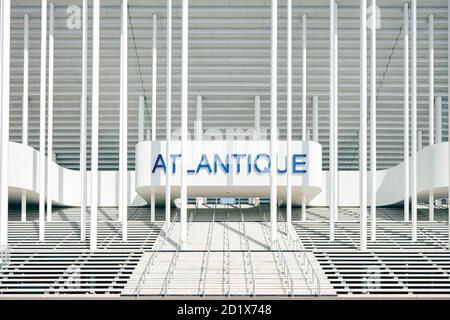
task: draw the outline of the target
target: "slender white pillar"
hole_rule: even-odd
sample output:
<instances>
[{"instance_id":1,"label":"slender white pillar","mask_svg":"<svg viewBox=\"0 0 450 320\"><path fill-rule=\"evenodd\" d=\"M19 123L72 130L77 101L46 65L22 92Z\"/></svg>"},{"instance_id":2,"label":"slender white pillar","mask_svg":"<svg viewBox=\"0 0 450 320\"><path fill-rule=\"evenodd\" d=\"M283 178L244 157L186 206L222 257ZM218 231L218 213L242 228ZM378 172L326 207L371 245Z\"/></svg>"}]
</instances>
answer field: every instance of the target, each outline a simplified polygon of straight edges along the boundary
<instances>
[{"instance_id":1,"label":"slender white pillar","mask_svg":"<svg viewBox=\"0 0 450 320\"><path fill-rule=\"evenodd\" d=\"M100 20L100 0L93 0L93 19L92 52L92 99L91 97L92 109L91 158L91 200L90 233L90 250L93 251L97 250L97 228L98 194L98 142L99 120L99 42Z\"/></svg>"},{"instance_id":2,"label":"slender white pillar","mask_svg":"<svg viewBox=\"0 0 450 320\"><path fill-rule=\"evenodd\" d=\"M195 135L195 139L198 140L202 140L202 134L203 130L202 126L203 108L203 101L202 96L198 95L196 98L196 118Z\"/></svg>"},{"instance_id":3,"label":"slender white pillar","mask_svg":"<svg viewBox=\"0 0 450 320\"><path fill-rule=\"evenodd\" d=\"M8 150L9 146L9 130L10 76L10 25L11 5L10 0L2 0L0 6L1 6L0 35L0 66L2 71L0 77L1 97L0 95L1 107L1 141L0 172L0 246L8 246L8 173L9 175L8 166L9 154Z\"/></svg>"},{"instance_id":4,"label":"slender white pillar","mask_svg":"<svg viewBox=\"0 0 450 320\"><path fill-rule=\"evenodd\" d=\"M80 218L81 240L82 242L86 241L86 223L87 201L87 102L87 84L88 76L87 72L88 58L88 0L83 0L82 27L82 86L80 110L80 165L81 181L80 192L81 196L80 213Z\"/></svg>"},{"instance_id":5,"label":"slender white pillar","mask_svg":"<svg viewBox=\"0 0 450 320\"><path fill-rule=\"evenodd\" d=\"M45 195L46 185L45 176L46 162L45 151L46 129L46 71L47 59L46 55L47 51L47 0L42 0L41 7L41 49L40 92L40 132L39 136L40 140L39 171L39 241L45 241Z\"/></svg>"},{"instance_id":6,"label":"slender white pillar","mask_svg":"<svg viewBox=\"0 0 450 320\"><path fill-rule=\"evenodd\" d=\"M435 99L435 143L441 143L442 141L442 97L438 95Z\"/></svg>"},{"instance_id":7,"label":"slender white pillar","mask_svg":"<svg viewBox=\"0 0 450 320\"><path fill-rule=\"evenodd\" d=\"M286 220L288 227L291 223L292 219L292 161L290 161L292 157L291 153L292 149L292 0L287 0L287 153L286 160L287 175L286 206Z\"/></svg>"},{"instance_id":8,"label":"slender white pillar","mask_svg":"<svg viewBox=\"0 0 450 320\"><path fill-rule=\"evenodd\" d=\"M377 101L376 92L376 50L376 45L377 11L377 7L376 0L372 0L371 6L372 4L371 30L370 73L370 134L370 159L371 185L370 189L371 197L371 240L372 242L376 241L376 180L377 160L376 133L377 135L376 108Z\"/></svg>"},{"instance_id":9,"label":"slender white pillar","mask_svg":"<svg viewBox=\"0 0 450 320\"><path fill-rule=\"evenodd\" d=\"M121 6L122 8L121 31L121 56L120 83L121 87L120 96L120 159L121 193L121 200L119 210L121 212L122 224L122 241L127 241L128 230L127 226L128 214L128 171L127 167L128 153L128 124L127 126L128 118L128 0L122 0Z\"/></svg>"},{"instance_id":10,"label":"slender white pillar","mask_svg":"<svg viewBox=\"0 0 450 320\"><path fill-rule=\"evenodd\" d=\"M360 132L359 130L360 138L360 215L360 250L367 250L367 0L361 0L360 3Z\"/></svg>"},{"instance_id":11,"label":"slender white pillar","mask_svg":"<svg viewBox=\"0 0 450 320\"><path fill-rule=\"evenodd\" d=\"M172 0L167 0L167 30L166 53L166 159L170 159L171 149L171 122L172 112L171 108L172 104L172 35ZM166 177L165 200L165 214L166 226L168 229L171 219L171 166L167 164Z\"/></svg>"},{"instance_id":12,"label":"slender white pillar","mask_svg":"<svg viewBox=\"0 0 450 320\"><path fill-rule=\"evenodd\" d=\"M313 112L312 116L313 120L313 136L312 140L316 142L320 141L319 140L319 103L318 96L313 96L312 100Z\"/></svg>"},{"instance_id":13,"label":"slender white pillar","mask_svg":"<svg viewBox=\"0 0 450 320\"><path fill-rule=\"evenodd\" d=\"M196 100L196 111L195 132L195 140L202 140L203 132L202 117L203 119L203 100L201 95L197 95ZM196 205L197 207L202 205L207 201L206 198L198 197L196 199Z\"/></svg>"},{"instance_id":14,"label":"slender white pillar","mask_svg":"<svg viewBox=\"0 0 450 320\"><path fill-rule=\"evenodd\" d=\"M189 0L182 0L182 52L181 75L182 84L181 85L181 190L180 188L181 198L180 218L181 226L181 242L185 243L187 239L187 165L188 139L187 141L188 135L188 32L189 28L188 24L189 18L188 16L189 12Z\"/></svg>"},{"instance_id":15,"label":"slender white pillar","mask_svg":"<svg viewBox=\"0 0 450 320\"><path fill-rule=\"evenodd\" d=\"M271 9L271 105L270 109L271 117L270 144L270 149L271 161L270 172L271 176L270 181L270 210L271 232L271 242L273 243L277 238L277 153L278 147L277 108L277 29L278 21L277 17L278 9L278 0L272 0Z\"/></svg>"},{"instance_id":16,"label":"slender white pillar","mask_svg":"<svg viewBox=\"0 0 450 320\"><path fill-rule=\"evenodd\" d=\"M335 190L337 176L334 171L336 164L337 156L335 153L334 139L335 131L334 127L336 122L335 119L337 117L337 113L335 101L336 100L335 91L335 66L336 68L335 59L336 61L335 43L336 39L335 28L336 11L335 0L330 0L330 54L329 58L330 62L330 72L329 76L330 80L329 89L330 90L329 97L329 110L330 114L329 137L329 160L330 182L330 229L329 233L330 235L330 241L334 241L335 237L335 219L337 215L337 199L335 199Z\"/></svg>"},{"instance_id":17,"label":"slender white pillar","mask_svg":"<svg viewBox=\"0 0 450 320\"><path fill-rule=\"evenodd\" d=\"M435 130L434 121L434 17L431 13L428 18L428 60L429 82L428 86L429 90L429 145L434 145L434 128ZM430 188L429 193L429 220L434 222L434 190Z\"/></svg>"},{"instance_id":18,"label":"slender white pillar","mask_svg":"<svg viewBox=\"0 0 450 320\"><path fill-rule=\"evenodd\" d=\"M152 128L151 126L152 132L152 141L156 141L156 122L157 100L157 14L154 13L152 16L153 25L152 48ZM151 189L151 222L155 221L155 191L153 187Z\"/></svg>"},{"instance_id":19,"label":"slender white pillar","mask_svg":"<svg viewBox=\"0 0 450 320\"><path fill-rule=\"evenodd\" d=\"M139 96L138 105L138 142L140 142L144 141L144 126L145 118L144 120L145 114L145 97L143 96Z\"/></svg>"},{"instance_id":20,"label":"slender white pillar","mask_svg":"<svg viewBox=\"0 0 450 320\"><path fill-rule=\"evenodd\" d=\"M335 113L333 128L334 131L332 136L334 141L333 143L335 159L333 169L333 174L335 178L333 180L333 196L335 200L334 217L334 221L337 222L338 220L339 194L339 186L338 163L338 104L339 100L338 79L338 0L334 2L335 11L334 20L334 78L333 76L334 82L334 115Z\"/></svg>"},{"instance_id":21,"label":"slender white pillar","mask_svg":"<svg viewBox=\"0 0 450 320\"><path fill-rule=\"evenodd\" d=\"M404 73L403 77L404 81L404 112L403 116L404 120L404 221L407 222L409 221L409 198L410 194L409 191L410 185L409 154L409 2L405 1L403 9L404 17L403 23L404 33L403 60L404 58Z\"/></svg>"},{"instance_id":22,"label":"slender white pillar","mask_svg":"<svg viewBox=\"0 0 450 320\"><path fill-rule=\"evenodd\" d=\"M448 207L448 242L447 246L450 251L450 204ZM450 34L450 0L448 0L448 16L447 14L448 25L447 34ZM447 47L448 62L448 66L450 66L450 41L447 41L448 46ZM450 133L448 137L449 149L448 147L449 153L449 159L450 159ZM450 182L450 160L449 160L448 174L449 176L448 178ZM448 132L450 132L450 117L448 117ZM450 96L450 80L448 83L448 96ZM450 67L447 68L448 72L448 79L450 79ZM450 198L450 184L449 182L448 193L448 198ZM450 116L450 102L448 105L448 113Z\"/></svg>"},{"instance_id":23,"label":"slender white pillar","mask_svg":"<svg viewBox=\"0 0 450 320\"><path fill-rule=\"evenodd\" d=\"M47 221L52 221L52 194L53 190L52 175L52 170L51 170L53 159L52 160L53 148L53 102L54 80L54 3L50 3L49 8L49 42L48 47L49 51L48 86L48 115L47 122L48 120L47 134L48 138L47 145L47 205Z\"/></svg>"},{"instance_id":24,"label":"slender white pillar","mask_svg":"<svg viewBox=\"0 0 450 320\"><path fill-rule=\"evenodd\" d=\"M306 74L307 63L306 65L307 60L306 25L307 19L306 14L303 13L302 16L302 140L306 141L306 130L307 124L306 99L307 73Z\"/></svg>"},{"instance_id":25,"label":"slender white pillar","mask_svg":"<svg viewBox=\"0 0 450 320\"><path fill-rule=\"evenodd\" d=\"M28 145L28 132L29 110L29 18L28 14L24 14L24 35L23 68L23 85L22 108L22 144L26 146ZM27 196L26 191L22 191L21 198L21 221L24 222L26 221L27 202Z\"/></svg>"},{"instance_id":26,"label":"slender white pillar","mask_svg":"<svg viewBox=\"0 0 450 320\"><path fill-rule=\"evenodd\" d=\"M255 102L254 100L255 105L254 114L255 140L259 140L260 138L260 96L258 95L259 96L255 96Z\"/></svg>"},{"instance_id":27,"label":"slender white pillar","mask_svg":"<svg viewBox=\"0 0 450 320\"><path fill-rule=\"evenodd\" d=\"M411 82L411 117L412 121L411 128L411 143L412 147L411 156L412 175L411 180L411 193L412 201L411 205L412 237L412 241L417 241L417 4L416 0L412 0L411 3L412 33L412 53L411 57L412 61Z\"/></svg>"}]
</instances>

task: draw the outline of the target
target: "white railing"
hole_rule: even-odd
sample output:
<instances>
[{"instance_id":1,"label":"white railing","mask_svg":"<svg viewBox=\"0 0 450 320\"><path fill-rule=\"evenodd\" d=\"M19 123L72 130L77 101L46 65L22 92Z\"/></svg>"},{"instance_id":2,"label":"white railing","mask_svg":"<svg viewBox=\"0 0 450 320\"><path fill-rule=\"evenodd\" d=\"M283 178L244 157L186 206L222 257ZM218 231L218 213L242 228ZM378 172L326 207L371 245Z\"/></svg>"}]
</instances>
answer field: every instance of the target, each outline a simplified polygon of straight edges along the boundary
<instances>
[{"instance_id":1,"label":"white railing","mask_svg":"<svg viewBox=\"0 0 450 320\"><path fill-rule=\"evenodd\" d=\"M7 266L10 262L10 248L7 246L0 246L0 269L2 269Z\"/></svg>"},{"instance_id":2,"label":"white railing","mask_svg":"<svg viewBox=\"0 0 450 320\"><path fill-rule=\"evenodd\" d=\"M287 226L287 236L289 243L289 245L292 249L295 257L304 277L306 283L312 295L320 296L321 292L321 283L319 278L309 258L303 245L300 240L295 238L292 234L290 226Z\"/></svg>"},{"instance_id":3,"label":"white railing","mask_svg":"<svg viewBox=\"0 0 450 320\"><path fill-rule=\"evenodd\" d=\"M274 246L273 251L277 262L279 267L280 274L285 277L284 281L287 285L289 287L288 294L292 296L294 296L295 292L294 291L294 284L292 276L290 272L288 264L285 257L278 240L274 241Z\"/></svg>"},{"instance_id":4,"label":"white railing","mask_svg":"<svg viewBox=\"0 0 450 320\"><path fill-rule=\"evenodd\" d=\"M180 253L181 250L184 244L180 241L172 258L162 286L161 295L165 297L166 296L167 296L169 286L176 268ZM189 235L190 228L192 224L192 223L195 219L196 213L196 209L195 211L191 213L188 223L187 230L187 235Z\"/></svg>"},{"instance_id":5,"label":"white railing","mask_svg":"<svg viewBox=\"0 0 450 320\"><path fill-rule=\"evenodd\" d=\"M163 284L161 293L163 296L167 296L168 288L174 272L176 267L177 262L179 258L179 253L181 249L181 242L177 247L175 252L172 258Z\"/></svg>"},{"instance_id":6,"label":"white railing","mask_svg":"<svg viewBox=\"0 0 450 320\"><path fill-rule=\"evenodd\" d=\"M243 236L245 239L244 243L243 241L243 246L245 246L247 250L246 249L247 257L249 265L250 273L248 276L252 276L249 279L249 284L252 288L252 295L254 298L256 294L255 289L255 281L254 272L251 253L250 248L249 241L246 233L244 216L242 210L240 210L241 212L241 221L240 225L242 226L241 245L242 243ZM246 264L245 260L244 262L244 266ZM244 255L245 257L245 252Z\"/></svg>"},{"instance_id":7,"label":"white railing","mask_svg":"<svg viewBox=\"0 0 450 320\"><path fill-rule=\"evenodd\" d=\"M207 242L207 246L206 259L202 265L201 274L202 272L202 295L205 296L206 282L207 273L208 269L210 252L211 248L212 239L213 231L215 220L215 208L214 210L212 220L209 227L208 231Z\"/></svg>"},{"instance_id":8,"label":"white railing","mask_svg":"<svg viewBox=\"0 0 450 320\"><path fill-rule=\"evenodd\" d=\"M139 296L141 292L141 287L142 285L145 281L146 276L149 272L152 265L153 266L155 260L158 253L167 241L173 229L174 225L174 223L176 220L178 213L176 213L171 223L167 224L167 221L165 224L162 231L165 233L164 237L158 237L158 239L155 243L152 248L152 253L150 258L147 263L141 276L138 282L137 286L135 290L137 296Z\"/></svg>"}]
</instances>

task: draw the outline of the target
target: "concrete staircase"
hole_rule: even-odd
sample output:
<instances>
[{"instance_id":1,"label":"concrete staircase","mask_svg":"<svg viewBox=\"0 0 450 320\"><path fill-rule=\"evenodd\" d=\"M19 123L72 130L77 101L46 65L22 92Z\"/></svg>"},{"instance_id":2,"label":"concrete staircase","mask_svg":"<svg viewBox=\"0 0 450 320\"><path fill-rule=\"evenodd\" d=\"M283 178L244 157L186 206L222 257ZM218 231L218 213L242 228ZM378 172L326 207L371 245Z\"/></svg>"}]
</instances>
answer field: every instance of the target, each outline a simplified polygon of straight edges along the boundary
<instances>
[{"instance_id":1,"label":"concrete staircase","mask_svg":"<svg viewBox=\"0 0 450 320\"><path fill-rule=\"evenodd\" d=\"M179 245L179 223L173 223L170 232L161 243L161 248L157 253L151 268L146 268L151 258L152 253L144 254L135 271L126 285L122 295L203 296L266 296L295 295L299 296L320 295L336 295L324 274L313 269L321 267L315 260L315 256L300 252L301 248L295 246L290 231L278 229L279 240L276 246L270 244L269 235L269 224L262 222L245 222L242 214L242 221L221 221L199 222L189 222L187 242L182 249Z\"/></svg>"}]
</instances>

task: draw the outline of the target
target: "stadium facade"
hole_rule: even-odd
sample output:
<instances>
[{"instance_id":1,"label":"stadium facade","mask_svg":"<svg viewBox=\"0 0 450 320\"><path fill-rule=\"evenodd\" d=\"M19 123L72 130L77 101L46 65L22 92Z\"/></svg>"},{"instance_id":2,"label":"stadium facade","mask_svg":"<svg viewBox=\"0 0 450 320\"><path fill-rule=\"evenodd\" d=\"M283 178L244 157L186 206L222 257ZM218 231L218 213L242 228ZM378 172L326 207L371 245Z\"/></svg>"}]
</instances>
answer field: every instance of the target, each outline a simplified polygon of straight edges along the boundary
<instances>
[{"instance_id":1,"label":"stadium facade","mask_svg":"<svg viewBox=\"0 0 450 320\"><path fill-rule=\"evenodd\" d=\"M449 1L389 1L385 0L307 1L107 0L1 1L1 38L0 295L199 296L412 296L450 296L450 264L449 189L450 185L449 110Z\"/></svg>"}]
</instances>

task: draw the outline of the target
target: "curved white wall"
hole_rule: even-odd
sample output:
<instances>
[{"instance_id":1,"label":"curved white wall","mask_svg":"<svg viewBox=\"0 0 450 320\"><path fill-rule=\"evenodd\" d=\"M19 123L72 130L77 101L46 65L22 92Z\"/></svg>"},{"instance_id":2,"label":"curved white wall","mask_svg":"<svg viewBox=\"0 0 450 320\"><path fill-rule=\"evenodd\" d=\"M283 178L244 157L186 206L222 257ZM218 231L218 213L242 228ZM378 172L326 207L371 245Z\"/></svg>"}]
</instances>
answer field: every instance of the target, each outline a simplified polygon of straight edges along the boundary
<instances>
[{"instance_id":1,"label":"curved white wall","mask_svg":"<svg viewBox=\"0 0 450 320\"><path fill-rule=\"evenodd\" d=\"M10 142L9 147L9 197L11 202L20 202L21 191L26 190L28 203L38 203L39 197L39 151L27 146L14 142ZM81 176L79 171L67 169L53 162L52 167L53 172L52 176L53 180L53 201L55 205L74 206L80 206L80 182ZM99 206L118 206L118 172L114 171L99 171ZM129 205L144 205L145 201L136 194L134 186L135 182L135 176L134 171L128 172L129 188ZM90 172L88 172L88 206L90 203Z\"/></svg>"},{"instance_id":2,"label":"curved white wall","mask_svg":"<svg viewBox=\"0 0 450 320\"><path fill-rule=\"evenodd\" d=\"M19 202L21 191L26 189L28 201L32 203L38 203L39 187L39 150L10 141L9 150L9 190L10 202ZM433 188L437 198L448 196L449 174L448 142L426 147L418 152L418 180L417 188L419 201L428 200L428 190ZM79 171L70 170L53 163L53 198L55 204L67 206L80 206L80 175ZM392 205L403 201L403 162L394 167L377 172L377 205ZM144 155L137 163L137 168L140 173L137 180L134 171L128 172L129 186L129 205L136 206L146 205L146 201L138 194L136 190L145 197L149 188L148 180L151 175L150 160L146 158L145 154L150 155L149 150L151 142L136 145L137 153ZM329 174L326 170L309 176L309 181L302 181L293 179L294 193L298 195L301 190L302 186L310 186L310 194L313 198L309 204L313 206L329 206ZM359 171L339 171L339 206L359 206ZM99 206L118 206L118 171L99 171ZM239 187L239 180L235 180L237 184L235 195L249 195L249 190L256 196L265 196L267 192L268 182L256 180L244 182ZM216 188L206 187L208 195L215 196L227 196L222 192L229 181L219 181ZM191 195L206 189L200 180L197 184L191 176L188 189ZM164 179L162 174L156 180L161 192L157 193L159 200L163 199ZM309 170L317 172L321 165L320 161L308 161L310 165ZM310 154L321 152L319 143L310 143ZM283 199L285 178L280 177L279 184L280 199ZM177 196L179 185L175 175L173 194ZM88 196L90 193L90 175L88 171ZM298 196L293 202L299 204Z\"/></svg>"}]
</instances>

